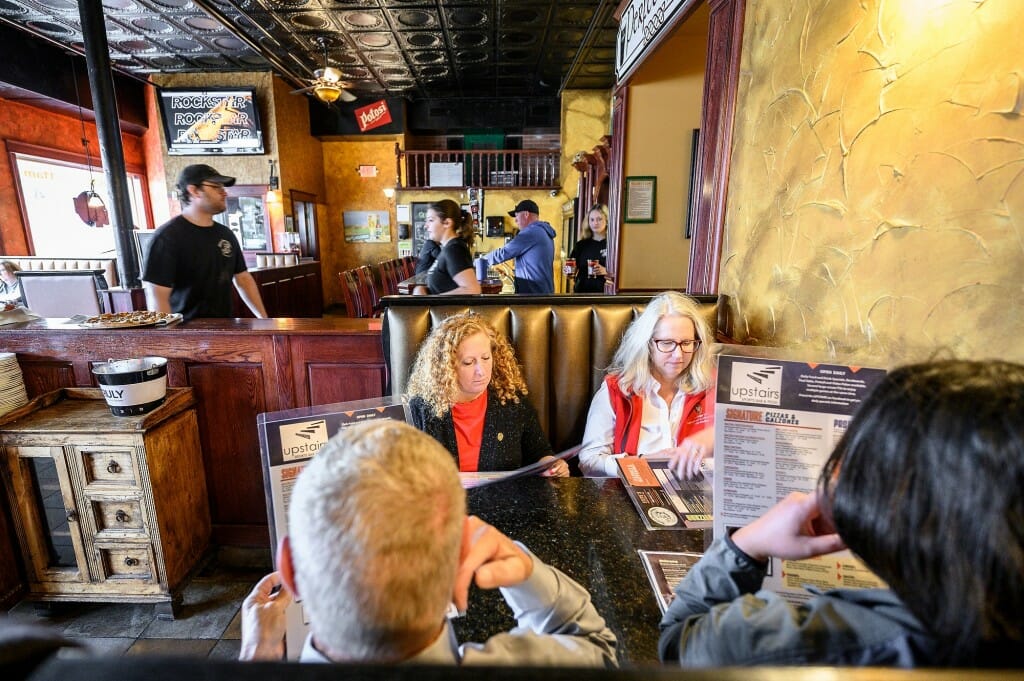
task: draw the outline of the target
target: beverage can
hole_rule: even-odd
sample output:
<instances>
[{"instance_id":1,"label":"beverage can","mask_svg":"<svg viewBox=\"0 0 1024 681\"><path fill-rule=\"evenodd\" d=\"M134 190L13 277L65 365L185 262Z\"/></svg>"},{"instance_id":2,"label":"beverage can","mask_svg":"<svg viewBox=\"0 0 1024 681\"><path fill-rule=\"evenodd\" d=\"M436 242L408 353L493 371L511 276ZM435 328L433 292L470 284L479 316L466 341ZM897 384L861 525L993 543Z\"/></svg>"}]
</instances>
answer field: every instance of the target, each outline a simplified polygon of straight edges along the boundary
<instances>
[{"instance_id":1,"label":"beverage can","mask_svg":"<svg viewBox=\"0 0 1024 681\"><path fill-rule=\"evenodd\" d=\"M597 267L599 264L599 260L595 260L591 259L593 260L588 260L588 265L587 270L588 276L597 276Z\"/></svg>"},{"instance_id":2,"label":"beverage can","mask_svg":"<svg viewBox=\"0 0 1024 681\"><path fill-rule=\"evenodd\" d=\"M576 262L574 258L566 258L563 270L564 274L569 275L575 274L576 270Z\"/></svg>"},{"instance_id":3,"label":"beverage can","mask_svg":"<svg viewBox=\"0 0 1024 681\"><path fill-rule=\"evenodd\" d=\"M476 274L478 281L483 281L487 279L488 261L482 257L478 257L475 262Z\"/></svg>"}]
</instances>

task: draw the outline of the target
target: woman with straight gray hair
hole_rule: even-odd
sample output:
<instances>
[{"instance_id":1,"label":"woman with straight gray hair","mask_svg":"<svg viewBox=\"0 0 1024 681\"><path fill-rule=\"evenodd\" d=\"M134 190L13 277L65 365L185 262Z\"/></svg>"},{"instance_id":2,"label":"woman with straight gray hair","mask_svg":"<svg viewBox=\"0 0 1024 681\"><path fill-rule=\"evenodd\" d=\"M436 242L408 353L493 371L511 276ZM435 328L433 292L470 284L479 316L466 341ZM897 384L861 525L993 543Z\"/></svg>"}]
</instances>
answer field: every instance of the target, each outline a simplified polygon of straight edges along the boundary
<instances>
[{"instance_id":1,"label":"woman with straight gray hair","mask_svg":"<svg viewBox=\"0 0 1024 681\"><path fill-rule=\"evenodd\" d=\"M702 461L713 454L713 404L710 354L707 346L711 333L694 300L680 293L669 291L654 297L643 312L627 329L600 388L591 403L579 459L580 469L587 476L617 476L617 458L626 455L668 457L672 469L680 478L694 478L699 473Z\"/></svg>"}]
</instances>

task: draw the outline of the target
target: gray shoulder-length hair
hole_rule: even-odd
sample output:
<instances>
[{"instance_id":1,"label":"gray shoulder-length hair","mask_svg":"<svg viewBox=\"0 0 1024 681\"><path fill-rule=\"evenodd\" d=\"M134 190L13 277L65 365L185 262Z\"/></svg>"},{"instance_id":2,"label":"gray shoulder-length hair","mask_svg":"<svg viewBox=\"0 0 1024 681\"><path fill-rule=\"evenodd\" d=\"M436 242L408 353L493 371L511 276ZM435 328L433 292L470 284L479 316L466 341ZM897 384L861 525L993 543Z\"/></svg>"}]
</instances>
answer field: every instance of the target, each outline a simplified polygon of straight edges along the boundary
<instances>
[{"instance_id":1,"label":"gray shoulder-length hair","mask_svg":"<svg viewBox=\"0 0 1024 681\"><path fill-rule=\"evenodd\" d=\"M678 387L688 393L700 392L707 389L711 384L710 352L707 345L713 341L711 331L700 312L698 303L686 295L671 290L656 296L650 301L642 314L634 320L625 333L608 369L609 374L617 375L620 388L627 393L636 393L652 379L650 342L656 326L663 317L678 316L690 319L694 323L696 338L701 341L694 353L691 363L678 379Z\"/></svg>"}]
</instances>

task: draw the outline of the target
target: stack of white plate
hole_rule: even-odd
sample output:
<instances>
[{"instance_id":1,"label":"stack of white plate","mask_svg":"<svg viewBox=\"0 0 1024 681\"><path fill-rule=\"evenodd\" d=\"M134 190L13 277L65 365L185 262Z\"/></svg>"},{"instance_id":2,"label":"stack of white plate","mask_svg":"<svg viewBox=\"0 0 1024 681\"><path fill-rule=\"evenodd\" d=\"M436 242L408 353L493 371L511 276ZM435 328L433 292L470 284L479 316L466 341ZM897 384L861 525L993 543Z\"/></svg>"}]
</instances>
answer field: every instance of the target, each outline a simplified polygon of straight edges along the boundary
<instances>
[{"instance_id":1,"label":"stack of white plate","mask_svg":"<svg viewBox=\"0 0 1024 681\"><path fill-rule=\"evenodd\" d=\"M0 416L28 403L28 399L20 366L17 361L15 353L7 352L0 352Z\"/></svg>"}]
</instances>

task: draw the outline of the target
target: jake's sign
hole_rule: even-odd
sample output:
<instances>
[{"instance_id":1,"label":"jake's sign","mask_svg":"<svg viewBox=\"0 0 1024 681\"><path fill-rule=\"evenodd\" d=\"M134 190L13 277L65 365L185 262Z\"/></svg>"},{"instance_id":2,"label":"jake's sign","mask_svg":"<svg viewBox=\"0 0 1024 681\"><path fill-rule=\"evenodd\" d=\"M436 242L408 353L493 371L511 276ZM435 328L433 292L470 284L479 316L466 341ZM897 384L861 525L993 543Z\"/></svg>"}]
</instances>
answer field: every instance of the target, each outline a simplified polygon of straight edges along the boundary
<instances>
[{"instance_id":1,"label":"jake's sign","mask_svg":"<svg viewBox=\"0 0 1024 681\"><path fill-rule=\"evenodd\" d=\"M621 81L639 60L663 28L670 26L676 14L684 7L692 7L696 0L630 0L620 16L616 48L616 78Z\"/></svg>"},{"instance_id":2,"label":"jake's sign","mask_svg":"<svg viewBox=\"0 0 1024 681\"><path fill-rule=\"evenodd\" d=\"M381 100L377 102L355 110L354 112L360 131L363 132L391 123L392 120L389 108L385 100Z\"/></svg>"}]
</instances>

